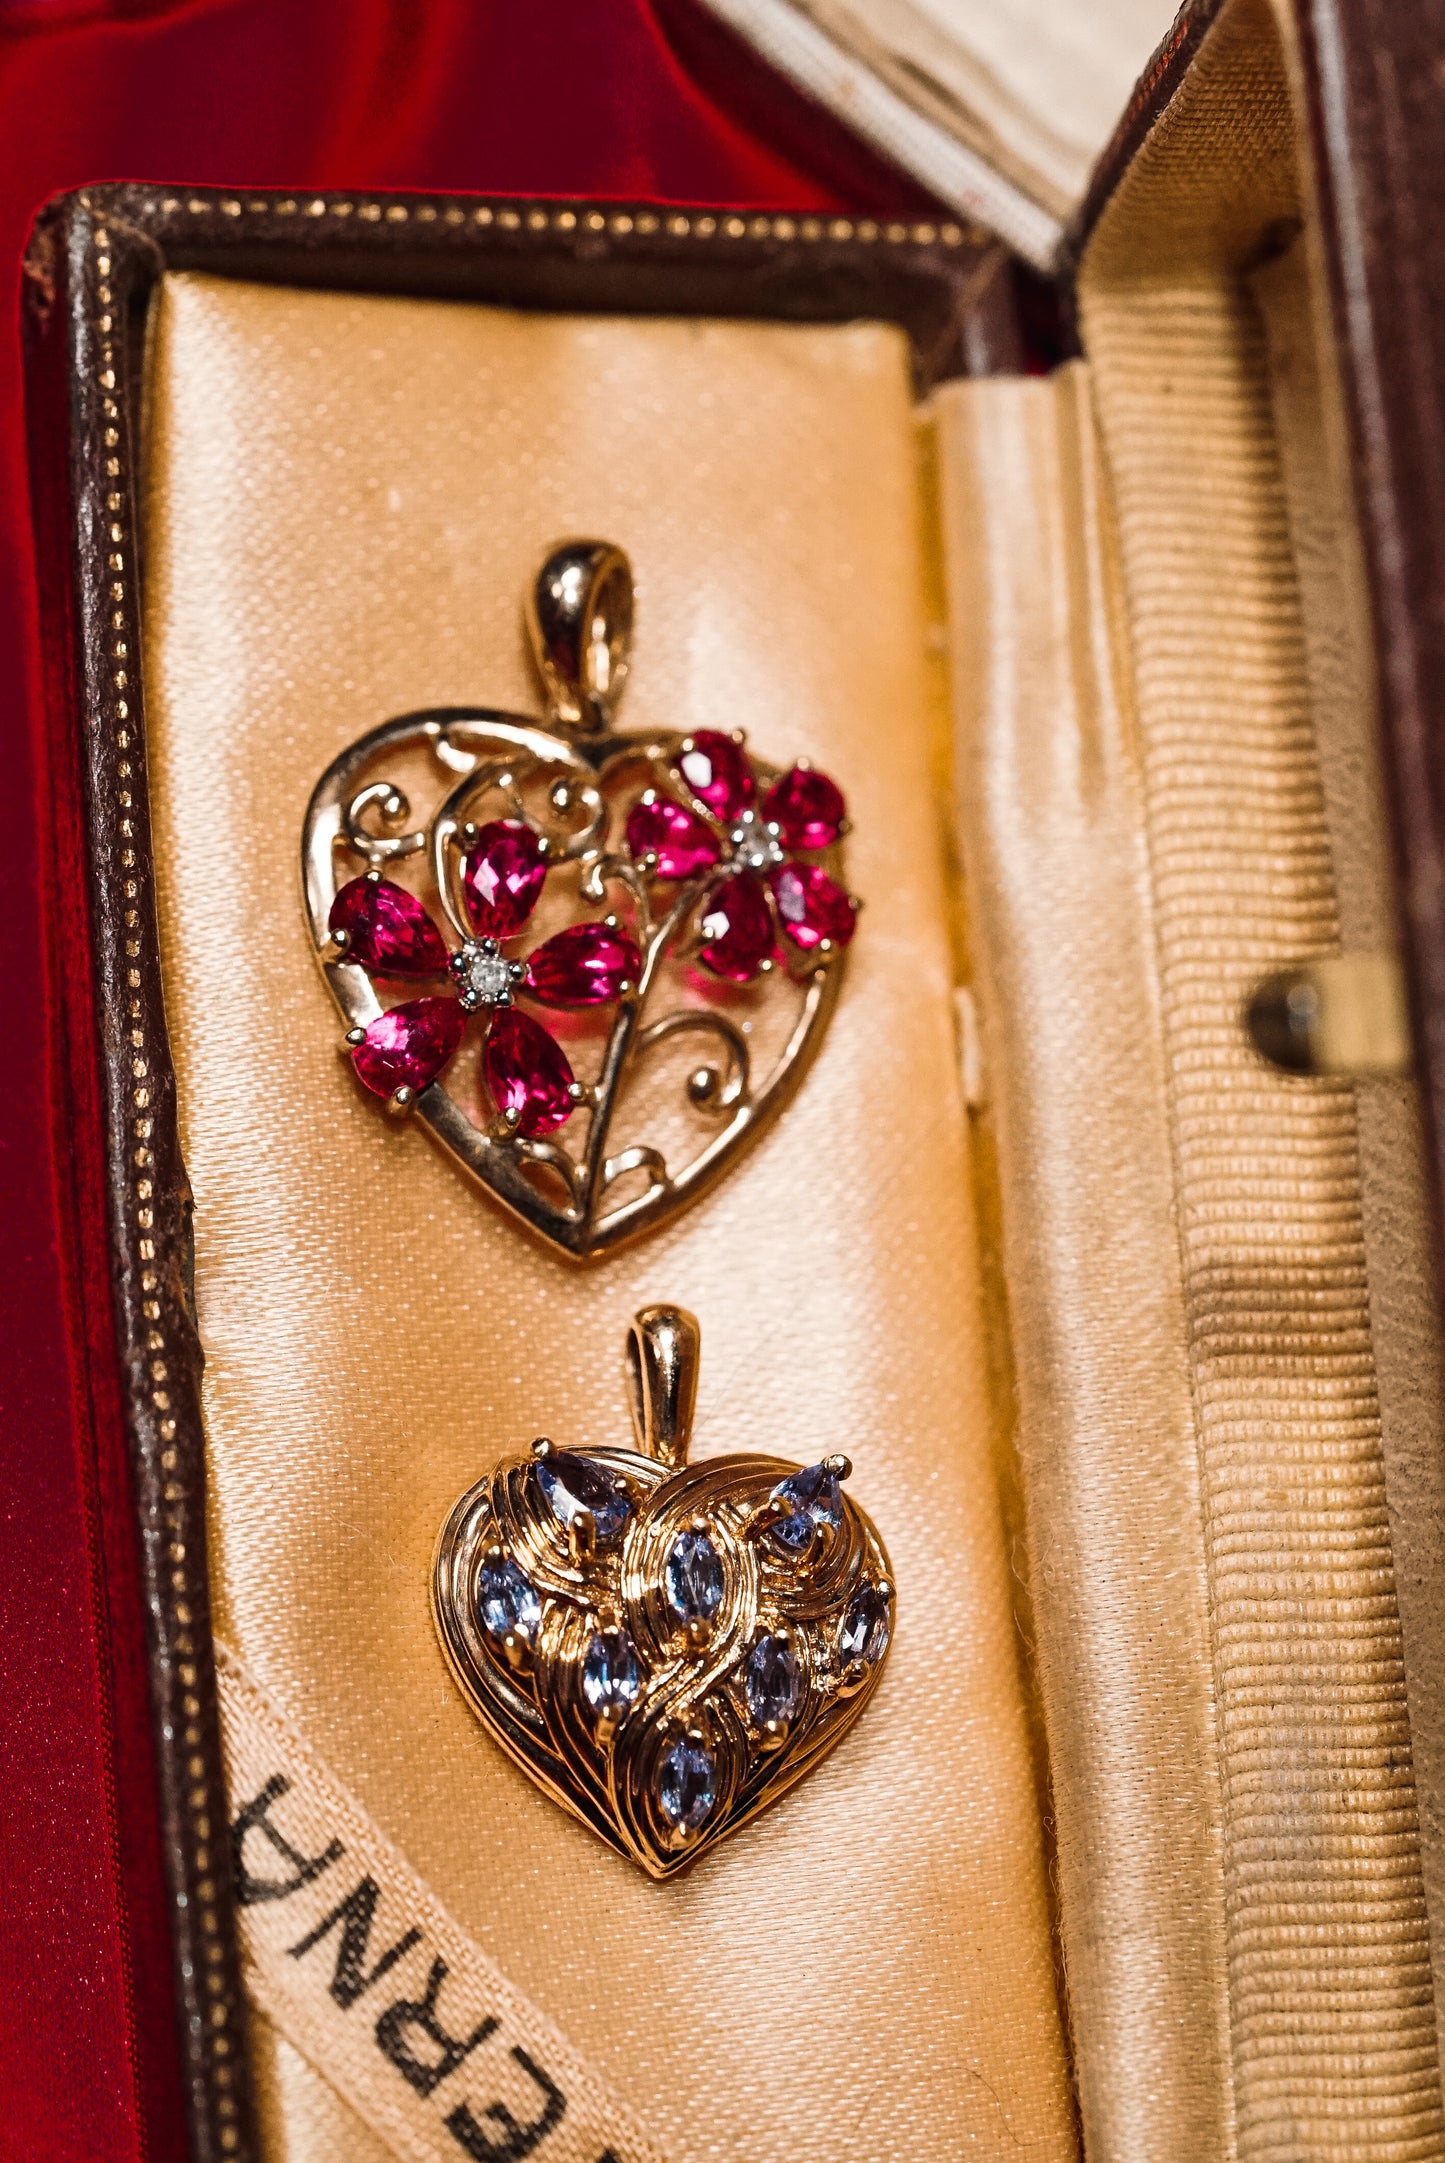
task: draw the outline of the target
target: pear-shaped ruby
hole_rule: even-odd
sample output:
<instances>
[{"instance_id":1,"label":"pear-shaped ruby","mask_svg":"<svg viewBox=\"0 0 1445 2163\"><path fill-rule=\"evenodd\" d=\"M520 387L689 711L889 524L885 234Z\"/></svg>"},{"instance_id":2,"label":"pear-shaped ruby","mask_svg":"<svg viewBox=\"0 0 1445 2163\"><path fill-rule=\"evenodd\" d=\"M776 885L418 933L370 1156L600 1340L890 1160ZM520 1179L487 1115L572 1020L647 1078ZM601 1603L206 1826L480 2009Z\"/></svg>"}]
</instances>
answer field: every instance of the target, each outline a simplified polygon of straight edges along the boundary
<instances>
[{"instance_id":1,"label":"pear-shaped ruby","mask_svg":"<svg viewBox=\"0 0 1445 2163\"><path fill-rule=\"evenodd\" d=\"M771 871L770 883L784 933L802 952L813 952L826 941L838 949L850 943L856 924L856 908L846 892L820 869L807 865L784 864Z\"/></svg>"},{"instance_id":2,"label":"pear-shaped ruby","mask_svg":"<svg viewBox=\"0 0 1445 2163\"><path fill-rule=\"evenodd\" d=\"M722 824L730 824L754 799L757 787L750 764L740 745L723 732L704 729L689 737L674 764L690 790Z\"/></svg>"},{"instance_id":3,"label":"pear-shaped ruby","mask_svg":"<svg viewBox=\"0 0 1445 2163\"><path fill-rule=\"evenodd\" d=\"M547 872L540 838L530 826L519 820L499 820L483 825L464 860L463 887L468 913L477 936L505 941L521 930L533 911Z\"/></svg>"},{"instance_id":4,"label":"pear-shaped ruby","mask_svg":"<svg viewBox=\"0 0 1445 2163\"><path fill-rule=\"evenodd\" d=\"M516 1007L496 1011L483 1053L483 1068L487 1089L499 1113L517 1112L516 1130L532 1139L544 1136L558 1129L572 1113L574 1076L564 1052L547 1031Z\"/></svg>"},{"instance_id":5,"label":"pear-shaped ruby","mask_svg":"<svg viewBox=\"0 0 1445 2163\"><path fill-rule=\"evenodd\" d=\"M639 861L649 854L656 858L657 876L668 881L684 880L717 863L721 852L719 841L702 819L671 799L653 796L639 800L630 811L626 826L626 841L633 859Z\"/></svg>"},{"instance_id":6,"label":"pear-shaped ruby","mask_svg":"<svg viewBox=\"0 0 1445 2163\"><path fill-rule=\"evenodd\" d=\"M782 842L786 848L810 851L831 847L839 838L846 817L843 794L828 776L812 768L795 766L773 783L764 800L762 818L777 825Z\"/></svg>"},{"instance_id":7,"label":"pear-shaped ruby","mask_svg":"<svg viewBox=\"0 0 1445 2163\"><path fill-rule=\"evenodd\" d=\"M346 933L346 957L383 976L402 977L437 974L447 969L447 947L424 907L414 895L390 881L363 876L350 881L336 894L328 920L331 934Z\"/></svg>"},{"instance_id":8,"label":"pear-shaped ruby","mask_svg":"<svg viewBox=\"0 0 1445 2163\"><path fill-rule=\"evenodd\" d=\"M466 1012L457 1001L447 998L425 998L392 1008L366 1027L364 1041L353 1050L354 1067L364 1086L379 1096L389 1097L403 1086L419 1093L436 1078L458 1049L467 1022Z\"/></svg>"},{"instance_id":9,"label":"pear-shaped ruby","mask_svg":"<svg viewBox=\"0 0 1445 2163\"><path fill-rule=\"evenodd\" d=\"M537 948L528 961L527 986L545 1004L566 1008L599 1005L618 999L625 985L637 986L641 972L641 953L635 941L626 933L604 923L579 923L566 928Z\"/></svg>"},{"instance_id":10,"label":"pear-shaped ruby","mask_svg":"<svg viewBox=\"0 0 1445 2163\"><path fill-rule=\"evenodd\" d=\"M756 878L747 871L718 880L705 897L700 918L700 960L715 974L730 981L745 982L753 978L774 952L774 930L766 897Z\"/></svg>"}]
</instances>

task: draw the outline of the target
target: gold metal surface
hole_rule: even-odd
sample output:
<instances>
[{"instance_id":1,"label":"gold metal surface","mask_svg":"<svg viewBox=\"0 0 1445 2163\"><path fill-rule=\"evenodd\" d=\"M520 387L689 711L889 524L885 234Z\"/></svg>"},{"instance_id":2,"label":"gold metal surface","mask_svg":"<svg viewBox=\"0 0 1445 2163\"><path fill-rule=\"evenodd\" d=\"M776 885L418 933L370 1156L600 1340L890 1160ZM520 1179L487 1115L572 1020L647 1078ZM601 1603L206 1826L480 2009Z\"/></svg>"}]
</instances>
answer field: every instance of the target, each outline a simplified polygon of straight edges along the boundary
<instances>
[{"instance_id":1,"label":"gold metal surface","mask_svg":"<svg viewBox=\"0 0 1445 2163\"><path fill-rule=\"evenodd\" d=\"M632 569L624 552L609 542L573 541L560 544L545 560L527 600L527 619L534 655L556 724L585 730L607 729L627 679L633 615Z\"/></svg>"},{"instance_id":2,"label":"gold metal surface","mask_svg":"<svg viewBox=\"0 0 1445 2163\"><path fill-rule=\"evenodd\" d=\"M445 1521L432 1562L432 1612L443 1650L465 1698L491 1734L543 1790L612 1847L658 1879L674 1877L798 1782L840 1742L877 1688L892 1640L894 1591L889 1559L869 1518L838 1488L836 1522L800 1513L777 1489L804 1468L751 1452L686 1465L700 1332L693 1316L659 1305L636 1316L627 1348L639 1440L648 1453L592 1447L582 1458L561 1457L548 1437L505 1459L461 1497ZM585 1508L564 1523L543 1494L538 1469L549 1461L601 1475L627 1496L627 1521L610 1535ZM720 1568L715 1610L685 1617L669 1594L669 1562L687 1537L706 1544ZM714 1800L696 1824L669 1812L663 1799L669 1755L683 1749L709 1768ZM591 1702L583 1666L599 1645L636 1660L632 1702ZM775 1711L748 1686L747 1664L760 1650L786 1660L795 1686ZM520 1572L540 1611L532 1619L487 1613L488 1588L502 1571ZM852 1471L847 1457L835 1454L818 1468L839 1483Z\"/></svg>"}]
</instances>

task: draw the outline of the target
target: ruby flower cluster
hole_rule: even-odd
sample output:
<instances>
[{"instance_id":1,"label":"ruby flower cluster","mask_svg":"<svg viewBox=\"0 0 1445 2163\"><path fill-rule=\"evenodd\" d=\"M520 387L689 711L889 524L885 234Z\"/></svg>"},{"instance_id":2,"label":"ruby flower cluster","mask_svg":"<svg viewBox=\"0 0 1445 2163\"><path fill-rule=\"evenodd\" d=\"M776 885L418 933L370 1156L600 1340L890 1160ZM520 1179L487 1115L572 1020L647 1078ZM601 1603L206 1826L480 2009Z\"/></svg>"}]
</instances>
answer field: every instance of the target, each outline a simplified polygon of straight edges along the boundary
<instances>
[{"instance_id":1,"label":"ruby flower cluster","mask_svg":"<svg viewBox=\"0 0 1445 2163\"><path fill-rule=\"evenodd\" d=\"M376 976L395 980L452 975L455 995L423 997L389 1009L361 1031L352 1051L357 1076L374 1094L406 1102L436 1079L459 1048L470 1015L485 1011L489 1017L482 1059L483 1077L494 1106L514 1130L537 1139L562 1126L583 1094L563 1049L541 1023L513 1003L518 994L546 1007L584 1009L614 1002L639 980L642 956L634 939L612 921L574 923L547 940L524 960L507 957L502 948L522 932L536 907L548 871L540 836L522 820L493 820L478 831L463 861L461 894L473 936L450 954L436 925L415 895L370 871L339 890L328 920L334 946Z\"/></svg>"},{"instance_id":2,"label":"ruby flower cluster","mask_svg":"<svg viewBox=\"0 0 1445 2163\"><path fill-rule=\"evenodd\" d=\"M328 920L334 951L385 981L452 977L453 994L423 996L393 1007L351 1036L354 1069L367 1090L405 1105L437 1078L458 1050L471 1015L487 1014L482 1074L492 1104L513 1131L535 1139L561 1128L584 1094L556 1037L515 1000L555 1009L591 1009L614 1003L638 987L644 962L637 941L612 918L568 925L521 959L504 950L523 933L537 906L549 869L540 835L521 819L500 819L478 829L463 859L460 893L471 935L453 952L420 900L373 869L338 890ZM668 884L708 877L697 914L697 960L717 979L746 984L772 964L784 941L802 957L825 959L853 937L857 904L810 858L832 847L846 830L844 798L829 777L803 764L788 770L759 798L758 780L738 740L715 730L685 737L672 764L678 794L646 790L624 823L627 851L643 876Z\"/></svg>"},{"instance_id":3,"label":"ruby flower cluster","mask_svg":"<svg viewBox=\"0 0 1445 2163\"><path fill-rule=\"evenodd\" d=\"M749 982L774 960L784 940L801 955L826 955L849 944L856 926L856 902L819 866L806 860L834 846L847 829L843 793L827 775L801 762L780 776L758 801L758 782L740 742L720 731L702 730L683 740L673 769L691 805L649 789L632 809L625 826L629 853L662 881L682 881L716 868L718 875L705 890L699 916L698 960L716 976L733 982Z\"/></svg>"}]
</instances>

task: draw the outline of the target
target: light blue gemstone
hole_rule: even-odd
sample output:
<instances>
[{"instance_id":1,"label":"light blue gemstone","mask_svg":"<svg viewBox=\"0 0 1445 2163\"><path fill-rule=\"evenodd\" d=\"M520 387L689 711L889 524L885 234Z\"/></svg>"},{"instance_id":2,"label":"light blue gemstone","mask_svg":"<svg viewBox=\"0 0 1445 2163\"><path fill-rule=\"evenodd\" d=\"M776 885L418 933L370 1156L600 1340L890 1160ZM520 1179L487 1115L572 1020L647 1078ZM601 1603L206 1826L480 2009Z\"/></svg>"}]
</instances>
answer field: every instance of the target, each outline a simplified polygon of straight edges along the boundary
<instances>
[{"instance_id":1,"label":"light blue gemstone","mask_svg":"<svg viewBox=\"0 0 1445 2163\"><path fill-rule=\"evenodd\" d=\"M716 1767L711 1754L703 1743L684 1736L675 1743L661 1761L657 1779L657 1799L660 1810L670 1824L688 1831L696 1831L711 1813L717 1800Z\"/></svg>"},{"instance_id":2,"label":"light blue gemstone","mask_svg":"<svg viewBox=\"0 0 1445 2163\"><path fill-rule=\"evenodd\" d=\"M664 1570L664 1587L668 1603L675 1615L684 1622L693 1620L710 1621L720 1606L724 1589L723 1567L719 1553L707 1533L689 1530L679 1535L669 1552Z\"/></svg>"},{"instance_id":3,"label":"light blue gemstone","mask_svg":"<svg viewBox=\"0 0 1445 2163\"><path fill-rule=\"evenodd\" d=\"M750 1716L757 1725L764 1726L770 1719L785 1723L794 1719L802 1699L803 1679L797 1656L787 1638L780 1635L769 1635L761 1638L752 1646L743 1664L743 1684Z\"/></svg>"},{"instance_id":4,"label":"light blue gemstone","mask_svg":"<svg viewBox=\"0 0 1445 2163\"><path fill-rule=\"evenodd\" d=\"M484 1561L478 1576L478 1607L484 1627L498 1641L511 1632L531 1644L541 1621L541 1604L536 1588L510 1557L497 1561Z\"/></svg>"},{"instance_id":5,"label":"light blue gemstone","mask_svg":"<svg viewBox=\"0 0 1445 2163\"><path fill-rule=\"evenodd\" d=\"M890 1604L876 1586L866 1582L854 1592L839 1627L838 1646L839 1657L845 1666L860 1660L869 1666L876 1665L887 1649L891 1632Z\"/></svg>"},{"instance_id":6,"label":"light blue gemstone","mask_svg":"<svg viewBox=\"0 0 1445 2163\"><path fill-rule=\"evenodd\" d=\"M589 1641L582 1664L581 1683L583 1694L593 1712L624 1714L637 1698L641 1684L641 1669L635 1645L626 1631L619 1629L597 1631Z\"/></svg>"},{"instance_id":7,"label":"light blue gemstone","mask_svg":"<svg viewBox=\"0 0 1445 2163\"><path fill-rule=\"evenodd\" d=\"M583 1512L593 1517L597 1541L605 1545L620 1534L633 1508L626 1486L607 1470L572 1452L553 1452L536 1462L536 1479L544 1499L558 1521L567 1527Z\"/></svg>"},{"instance_id":8,"label":"light blue gemstone","mask_svg":"<svg viewBox=\"0 0 1445 2163\"><path fill-rule=\"evenodd\" d=\"M800 1554L809 1546L813 1527L837 1529L841 1525L843 1512L842 1495L838 1476L821 1463L803 1469L783 1481L773 1490L770 1498L784 1504L790 1513L771 1527L771 1537L791 1553Z\"/></svg>"}]
</instances>

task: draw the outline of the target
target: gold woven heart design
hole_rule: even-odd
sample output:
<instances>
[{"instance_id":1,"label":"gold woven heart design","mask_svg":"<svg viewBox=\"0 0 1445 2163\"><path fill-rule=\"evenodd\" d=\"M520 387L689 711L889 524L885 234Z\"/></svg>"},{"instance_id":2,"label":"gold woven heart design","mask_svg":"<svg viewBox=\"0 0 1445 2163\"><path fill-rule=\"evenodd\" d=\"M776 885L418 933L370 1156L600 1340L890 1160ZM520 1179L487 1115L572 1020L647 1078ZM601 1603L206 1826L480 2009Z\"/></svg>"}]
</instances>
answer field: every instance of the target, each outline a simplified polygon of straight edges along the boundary
<instances>
[{"instance_id":1,"label":"gold woven heart design","mask_svg":"<svg viewBox=\"0 0 1445 2163\"><path fill-rule=\"evenodd\" d=\"M534 647L552 708L547 723L491 709L455 707L406 714L368 732L331 763L311 795L301 851L309 929L361 1084L397 1112L413 1114L469 1174L558 1252L584 1260L662 1226L724 1174L790 1099L822 1041L859 907L839 881L845 804L835 784L803 761L784 772L750 752L742 730L618 734L612 720L625 675L633 593L626 558L607 543L570 543L547 559L531 601Z\"/></svg>"},{"instance_id":2,"label":"gold woven heart design","mask_svg":"<svg viewBox=\"0 0 1445 2163\"><path fill-rule=\"evenodd\" d=\"M616 1850L659 1879L673 1877L779 1797L841 1741L878 1685L891 1641L894 1596L887 1556L874 1526L841 1489L850 1468L842 1456L806 1468L764 1455L732 1455L689 1467L685 1461L696 1373L697 1323L679 1308L650 1308L636 1318L629 1346L640 1449L558 1450L547 1440L502 1461L457 1501L441 1532L433 1565L433 1617L455 1679L482 1724L539 1786Z\"/></svg>"}]
</instances>

